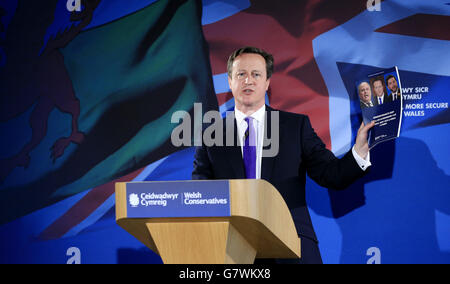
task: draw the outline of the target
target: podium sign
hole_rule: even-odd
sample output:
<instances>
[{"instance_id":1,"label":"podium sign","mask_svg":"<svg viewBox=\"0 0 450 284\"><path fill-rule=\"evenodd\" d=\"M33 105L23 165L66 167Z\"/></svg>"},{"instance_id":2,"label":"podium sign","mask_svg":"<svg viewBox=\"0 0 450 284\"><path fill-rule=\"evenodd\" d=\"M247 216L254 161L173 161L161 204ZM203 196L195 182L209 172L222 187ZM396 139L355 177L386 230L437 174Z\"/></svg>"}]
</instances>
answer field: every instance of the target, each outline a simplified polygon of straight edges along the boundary
<instances>
[{"instance_id":1,"label":"podium sign","mask_svg":"<svg viewBox=\"0 0 450 284\"><path fill-rule=\"evenodd\" d=\"M231 216L230 205L230 196L229 183L226 179L221 181L211 181L207 183L199 181L192 181L184 183L179 187L174 187L174 183L168 182L132 182L126 184L127 208L127 218L164 218L187 217L227 217Z\"/></svg>"},{"instance_id":2,"label":"podium sign","mask_svg":"<svg viewBox=\"0 0 450 284\"><path fill-rule=\"evenodd\" d=\"M116 183L116 222L123 228L156 253L160 255L164 263L207 263L211 264L230 263L253 263L256 258L300 258L300 241L290 211L279 192L271 184L263 180L247 179L245 180L220 180Z\"/></svg>"}]
</instances>

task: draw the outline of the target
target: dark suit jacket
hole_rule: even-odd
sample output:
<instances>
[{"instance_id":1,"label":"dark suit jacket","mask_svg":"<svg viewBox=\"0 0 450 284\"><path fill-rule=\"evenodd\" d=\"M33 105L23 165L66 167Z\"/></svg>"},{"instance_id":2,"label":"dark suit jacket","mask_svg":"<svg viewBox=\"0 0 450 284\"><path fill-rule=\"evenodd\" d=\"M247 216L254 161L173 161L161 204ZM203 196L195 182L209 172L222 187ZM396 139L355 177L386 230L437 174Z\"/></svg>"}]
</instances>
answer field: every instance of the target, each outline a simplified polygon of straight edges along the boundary
<instances>
[{"instance_id":1,"label":"dark suit jacket","mask_svg":"<svg viewBox=\"0 0 450 284\"><path fill-rule=\"evenodd\" d=\"M398 100L402 99L400 97L401 94L399 88L396 93L395 93L397 97L397 101ZM394 94L392 91L391 94L389 96L391 99L391 101L394 101Z\"/></svg>"},{"instance_id":2,"label":"dark suit jacket","mask_svg":"<svg viewBox=\"0 0 450 284\"><path fill-rule=\"evenodd\" d=\"M341 159L336 158L332 152L326 149L324 144L314 131L307 116L279 111L279 129L280 141L278 155L272 158L262 157L261 178L269 182L276 187L285 200L292 214L297 231L300 237L307 237L317 243L317 238L312 225L305 198L305 189L306 173L321 186L336 189L344 189L358 178L364 175L364 171L361 170L350 151ZM244 165L240 145L235 146L212 147L200 146L196 149L192 179L245 179ZM271 113L274 109L266 106L267 137L271 137ZM237 137L236 119L234 121L234 137ZM227 134L224 119L224 141Z\"/></svg>"},{"instance_id":3,"label":"dark suit jacket","mask_svg":"<svg viewBox=\"0 0 450 284\"><path fill-rule=\"evenodd\" d=\"M389 96L385 93L384 95L383 104L387 103L392 102L392 96ZM374 106L378 106L379 104L378 97L376 96L373 97Z\"/></svg>"},{"instance_id":4,"label":"dark suit jacket","mask_svg":"<svg viewBox=\"0 0 450 284\"><path fill-rule=\"evenodd\" d=\"M370 104L364 102L360 100L360 105L361 109L371 107ZM374 101L370 101L372 102L372 106L375 106L373 102Z\"/></svg>"}]
</instances>

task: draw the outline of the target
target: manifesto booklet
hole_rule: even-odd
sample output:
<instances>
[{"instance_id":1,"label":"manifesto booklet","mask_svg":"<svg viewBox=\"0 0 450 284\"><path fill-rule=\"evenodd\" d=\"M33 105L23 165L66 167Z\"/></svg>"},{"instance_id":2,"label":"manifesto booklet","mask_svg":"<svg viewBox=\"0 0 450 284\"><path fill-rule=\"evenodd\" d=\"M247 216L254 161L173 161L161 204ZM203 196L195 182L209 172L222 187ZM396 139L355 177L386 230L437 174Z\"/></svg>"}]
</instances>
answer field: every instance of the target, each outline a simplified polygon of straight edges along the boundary
<instances>
[{"instance_id":1,"label":"manifesto booklet","mask_svg":"<svg viewBox=\"0 0 450 284\"><path fill-rule=\"evenodd\" d=\"M370 130L368 139L369 147L372 148L376 145L382 142L399 137L400 133L402 118L402 89L398 69L395 65L395 67L377 72L377 73L368 75L366 78L362 78L356 83L357 91L359 98L363 120L365 125L375 120L375 126Z\"/></svg>"}]
</instances>

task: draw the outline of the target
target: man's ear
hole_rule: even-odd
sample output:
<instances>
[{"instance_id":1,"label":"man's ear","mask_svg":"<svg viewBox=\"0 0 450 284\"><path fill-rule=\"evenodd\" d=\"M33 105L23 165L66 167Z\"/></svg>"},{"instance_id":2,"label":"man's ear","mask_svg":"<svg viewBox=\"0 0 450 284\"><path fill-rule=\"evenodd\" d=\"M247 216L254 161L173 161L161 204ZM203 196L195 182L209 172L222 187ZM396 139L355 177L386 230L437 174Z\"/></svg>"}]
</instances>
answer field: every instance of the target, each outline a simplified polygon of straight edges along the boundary
<instances>
[{"instance_id":1,"label":"man's ear","mask_svg":"<svg viewBox=\"0 0 450 284\"><path fill-rule=\"evenodd\" d=\"M266 80L266 90L267 92L270 84L270 78Z\"/></svg>"},{"instance_id":2,"label":"man's ear","mask_svg":"<svg viewBox=\"0 0 450 284\"><path fill-rule=\"evenodd\" d=\"M232 80L230 76L228 74L228 82L230 90L232 89L231 86L232 86L231 82Z\"/></svg>"}]
</instances>

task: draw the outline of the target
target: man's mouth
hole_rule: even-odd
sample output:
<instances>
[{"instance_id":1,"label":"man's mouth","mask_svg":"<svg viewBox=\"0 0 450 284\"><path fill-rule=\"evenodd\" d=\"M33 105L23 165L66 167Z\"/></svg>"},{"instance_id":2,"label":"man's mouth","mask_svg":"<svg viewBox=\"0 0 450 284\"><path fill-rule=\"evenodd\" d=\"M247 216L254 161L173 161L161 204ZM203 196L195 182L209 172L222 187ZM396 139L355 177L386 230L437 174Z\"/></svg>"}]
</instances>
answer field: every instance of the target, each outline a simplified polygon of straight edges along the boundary
<instances>
[{"instance_id":1,"label":"man's mouth","mask_svg":"<svg viewBox=\"0 0 450 284\"><path fill-rule=\"evenodd\" d=\"M250 94L255 91L251 89L245 89L242 91L246 94Z\"/></svg>"}]
</instances>

